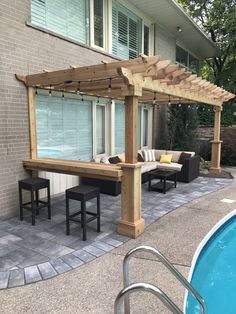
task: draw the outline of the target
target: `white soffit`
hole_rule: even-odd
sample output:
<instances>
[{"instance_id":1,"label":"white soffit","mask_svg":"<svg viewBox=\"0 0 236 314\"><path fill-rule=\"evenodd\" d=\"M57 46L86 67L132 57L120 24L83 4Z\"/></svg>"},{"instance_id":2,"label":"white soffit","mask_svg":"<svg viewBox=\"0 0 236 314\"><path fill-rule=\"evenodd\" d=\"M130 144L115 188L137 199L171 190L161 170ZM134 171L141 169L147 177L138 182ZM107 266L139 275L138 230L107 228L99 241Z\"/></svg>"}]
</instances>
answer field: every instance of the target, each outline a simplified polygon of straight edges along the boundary
<instances>
[{"instance_id":1,"label":"white soffit","mask_svg":"<svg viewBox=\"0 0 236 314\"><path fill-rule=\"evenodd\" d=\"M199 27L185 12L174 0L146 0L142 1L138 0L128 0L141 11L152 19L152 21L158 24L165 30L170 33L176 38L177 42L181 43L197 57L201 59L212 57L216 56L219 52L219 50L216 46ZM177 31L179 26L181 28L182 32Z\"/></svg>"}]
</instances>

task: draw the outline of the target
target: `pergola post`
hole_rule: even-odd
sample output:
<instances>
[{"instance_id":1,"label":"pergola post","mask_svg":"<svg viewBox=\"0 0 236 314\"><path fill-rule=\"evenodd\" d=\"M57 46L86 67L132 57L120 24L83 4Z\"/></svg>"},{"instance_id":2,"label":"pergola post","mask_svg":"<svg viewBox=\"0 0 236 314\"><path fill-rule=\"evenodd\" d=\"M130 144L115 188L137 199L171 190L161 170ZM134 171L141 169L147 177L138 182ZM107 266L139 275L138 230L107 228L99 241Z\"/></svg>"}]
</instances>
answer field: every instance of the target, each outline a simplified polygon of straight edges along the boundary
<instances>
[{"instance_id":1,"label":"pergola post","mask_svg":"<svg viewBox=\"0 0 236 314\"><path fill-rule=\"evenodd\" d=\"M221 151L221 145L222 141L220 139L220 131L221 119L221 115L222 107L220 106L215 106L215 112L214 131L214 139L215 140L211 141L212 145L211 165L211 168L208 170L212 173L220 173L221 171L220 165Z\"/></svg>"},{"instance_id":2,"label":"pergola post","mask_svg":"<svg viewBox=\"0 0 236 314\"><path fill-rule=\"evenodd\" d=\"M138 236L144 232L144 219L141 218L141 163L137 163L137 124L138 102L138 96L126 96L125 99L125 163L121 165L123 172L122 180L121 197L121 218L118 224L117 229L118 233L134 238L138 237Z\"/></svg>"}]
</instances>

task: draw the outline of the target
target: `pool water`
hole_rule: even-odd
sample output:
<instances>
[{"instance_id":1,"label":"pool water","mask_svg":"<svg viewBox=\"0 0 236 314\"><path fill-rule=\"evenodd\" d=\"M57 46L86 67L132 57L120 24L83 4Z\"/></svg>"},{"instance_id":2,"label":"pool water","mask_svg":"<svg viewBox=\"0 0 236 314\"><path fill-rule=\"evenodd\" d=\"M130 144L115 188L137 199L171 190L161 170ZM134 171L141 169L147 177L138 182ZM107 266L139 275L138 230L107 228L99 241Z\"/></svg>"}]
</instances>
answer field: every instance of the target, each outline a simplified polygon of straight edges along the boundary
<instances>
[{"instance_id":1,"label":"pool water","mask_svg":"<svg viewBox=\"0 0 236 314\"><path fill-rule=\"evenodd\" d=\"M192 286L197 290L204 299L207 307L207 314L236 314L236 217L234 216L220 227L212 237L208 241L202 250L197 260L193 273L191 281ZM201 307L192 296L188 294L186 306L186 314L196 314L201 313Z\"/></svg>"}]
</instances>

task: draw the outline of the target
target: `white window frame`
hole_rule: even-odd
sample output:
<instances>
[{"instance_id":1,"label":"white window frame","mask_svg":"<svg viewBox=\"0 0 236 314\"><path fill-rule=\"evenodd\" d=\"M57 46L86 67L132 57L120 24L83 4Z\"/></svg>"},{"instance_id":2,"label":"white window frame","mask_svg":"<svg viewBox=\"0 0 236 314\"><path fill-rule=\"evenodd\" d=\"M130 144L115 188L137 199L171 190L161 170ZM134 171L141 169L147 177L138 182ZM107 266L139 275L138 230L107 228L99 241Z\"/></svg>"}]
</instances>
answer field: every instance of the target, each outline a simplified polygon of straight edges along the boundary
<instances>
[{"instance_id":1,"label":"white window frame","mask_svg":"<svg viewBox=\"0 0 236 314\"><path fill-rule=\"evenodd\" d=\"M141 149L145 149L153 147L152 146L152 132L149 132L150 128L152 131L152 107L147 105L141 105L141 124L140 137L141 137L140 141L141 145ZM144 111L147 110L148 112L148 119L147 140L147 144L145 147L144 144L143 132L144 124Z\"/></svg>"},{"instance_id":2,"label":"white window frame","mask_svg":"<svg viewBox=\"0 0 236 314\"><path fill-rule=\"evenodd\" d=\"M93 101L93 155L95 158L98 157L102 157L107 155L108 153L108 149L109 139L107 135L108 133L109 128L108 123L108 105L104 102L102 101L98 103L97 101ZM97 122L97 114L96 116L98 106L101 106L105 108L105 125L104 123L105 131L104 129L105 135L104 133L105 139L104 137L105 145L105 152L101 154L97 154L97 136L96 132Z\"/></svg>"},{"instance_id":3,"label":"white window frame","mask_svg":"<svg viewBox=\"0 0 236 314\"><path fill-rule=\"evenodd\" d=\"M108 44L110 36L107 30L109 30L109 21L108 16L109 18L110 12L108 15L109 10L108 1L110 0L103 0L103 47L101 47L95 44L94 37L94 0L90 0L90 33L89 31L90 39L90 43L91 47L93 47L99 50L105 51L109 51L109 47Z\"/></svg>"}]
</instances>

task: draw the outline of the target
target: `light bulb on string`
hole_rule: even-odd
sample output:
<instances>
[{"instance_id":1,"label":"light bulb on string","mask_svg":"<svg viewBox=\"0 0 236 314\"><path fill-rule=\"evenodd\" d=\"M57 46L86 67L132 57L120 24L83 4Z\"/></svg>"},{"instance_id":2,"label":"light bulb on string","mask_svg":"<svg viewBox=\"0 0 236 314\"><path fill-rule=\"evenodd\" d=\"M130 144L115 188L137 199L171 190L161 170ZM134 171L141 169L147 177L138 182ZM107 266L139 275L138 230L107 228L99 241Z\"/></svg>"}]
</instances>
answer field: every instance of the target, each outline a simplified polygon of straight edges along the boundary
<instances>
[{"instance_id":1,"label":"light bulb on string","mask_svg":"<svg viewBox=\"0 0 236 314\"><path fill-rule=\"evenodd\" d=\"M38 87L36 86L35 93L36 97L38 94Z\"/></svg>"},{"instance_id":2,"label":"light bulb on string","mask_svg":"<svg viewBox=\"0 0 236 314\"><path fill-rule=\"evenodd\" d=\"M80 80L78 83L77 89L77 93L79 96L80 92Z\"/></svg>"},{"instance_id":3,"label":"light bulb on string","mask_svg":"<svg viewBox=\"0 0 236 314\"><path fill-rule=\"evenodd\" d=\"M153 105L157 104L156 103L156 93L155 91L153 101Z\"/></svg>"},{"instance_id":4,"label":"light bulb on string","mask_svg":"<svg viewBox=\"0 0 236 314\"><path fill-rule=\"evenodd\" d=\"M110 93L112 88L111 84L112 78L110 78L109 81L108 92Z\"/></svg>"},{"instance_id":5,"label":"light bulb on string","mask_svg":"<svg viewBox=\"0 0 236 314\"><path fill-rule=\"evenodd\" d=\"M169 97L168 104L168 106L171 106L171 102L170 95L167 97Z\"/></svg>"},{"instance_id":6,"label":"light bulb on string","mask_svg":"<svg viewBox=\"0 0 236 314\"><path fill-rule=\"evenodd\" d=\"M51 90L52 85L50 83L49 96L53 95L52 94L52 88Z\"/></svg>"}]
</instances>

